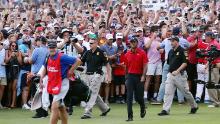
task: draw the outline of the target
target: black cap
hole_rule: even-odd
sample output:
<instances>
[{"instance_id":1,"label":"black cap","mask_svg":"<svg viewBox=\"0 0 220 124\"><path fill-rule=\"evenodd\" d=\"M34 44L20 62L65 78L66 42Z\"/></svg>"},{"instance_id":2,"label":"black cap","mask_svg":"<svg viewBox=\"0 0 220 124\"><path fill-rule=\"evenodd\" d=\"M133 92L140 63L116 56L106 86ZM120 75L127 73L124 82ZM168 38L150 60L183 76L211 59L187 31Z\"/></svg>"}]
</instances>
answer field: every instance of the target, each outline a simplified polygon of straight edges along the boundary
<instances>
[{"instance_id":1,"label":"black cap","mask_svg":"<svg viewBox=\"0 0 220 124\"><path fill-rule=\"evenodd\" d=\"M174 27L172 33L174 35L179 35L180 31L180 28L178 27Z\"/></svg>"},{"instance_id":2,"label":"black cap","mask_svg":"<svg viewBox=\"0 0 220 124\"><path fill-rule=\"evenodd\" d=\"M179 42L179 38L175 36L171 36L173 37L169 38L169 40L174 41L175 41Z\"/></svg>"},{"instance_id":3,"label":"black cap","mask_svg":"<svg viewBox=\"0 0 220 124\"><path fill-rule=\"evenodd\" d=\"M7 39L9 35L7 30L3 29L2 28L1 32L3 35L4 39Z\"/></svg>"},{"instance_id":4,"label":"black cap","mask_svg":"<svg viewBox=\"0 0 220 124\"><path fill-rule=\"evenodd\" d=\"M214 33L212 32L206 32L205 35L206 36L213 38L214 38Z\"/></svg>"},{"instance_id":5,"label":"black cap","mask_svg":"<svg viewBox=\"0 0 220 124\"><path fill-rule=\"evenodd\" d=\"M57 44L55 40L52 40L48 41L48 47L51 48L56 48L57 46Z\"/></svg>"}]
</instances>

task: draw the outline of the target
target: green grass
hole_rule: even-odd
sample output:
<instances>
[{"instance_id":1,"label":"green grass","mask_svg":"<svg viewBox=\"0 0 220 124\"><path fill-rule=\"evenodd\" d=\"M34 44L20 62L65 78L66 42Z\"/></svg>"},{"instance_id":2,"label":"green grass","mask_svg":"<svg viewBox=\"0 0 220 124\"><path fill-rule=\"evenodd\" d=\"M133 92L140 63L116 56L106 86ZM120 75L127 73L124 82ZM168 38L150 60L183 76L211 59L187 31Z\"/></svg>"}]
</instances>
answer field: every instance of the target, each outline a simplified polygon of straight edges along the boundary
<instances>
[{"instance_id":1,"label":"green grass","mask_svg":"<svg viewBox=\"0 0 220 124\"><path fill-rule=\"evenodd\" d=\"M220 122L220 108L208 108L207 105L201 104L198 106L200 107L197 114L193 115L188 114L190 107L187 105L182 105L174 104L171 109L171 115L164 117L160 117L156 114L161 111L162 106L155 106L149 105L147 110L147 114L145 118L141 119L139 115L139 107L136 103L133 107L134 115L134 121L130 123L133 124L219 124ZM126 105L121 105L111 104L111 110L108 116L104 117L99 116L100 112L96 106L93 110L93 118L91 119L85 120L81 120L80 117L83 113L83 109L79 107L75 107L74 109L74 113L73 115L69 117L69 124L126 124L128 123L124 121L127 119L126 109ZM11 109L13 110L3 109L5 110L0 110L0 124L48 124L49 122L49 117L45 119L34 119L30 118L34 115L34 112L27 111L19 109Z\"/></svg>"}]
</instances>

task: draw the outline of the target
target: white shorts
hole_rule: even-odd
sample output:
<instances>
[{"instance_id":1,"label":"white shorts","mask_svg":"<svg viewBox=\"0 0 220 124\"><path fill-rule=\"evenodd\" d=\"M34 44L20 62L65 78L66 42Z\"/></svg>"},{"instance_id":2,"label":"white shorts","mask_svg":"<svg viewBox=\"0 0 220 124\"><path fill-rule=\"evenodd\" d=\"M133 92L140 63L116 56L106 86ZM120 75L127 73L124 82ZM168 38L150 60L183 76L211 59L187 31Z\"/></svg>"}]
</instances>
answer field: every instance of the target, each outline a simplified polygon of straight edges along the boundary
<instances>
[{"instance_id":1,"label":"white shorts","mask_svg":"<svg viewBox=\"0 0 220 124\"><path fill-rule=\"evenodd\" d=\"M112 79L112 69L109 65L108 67L104 66L103 65L102 70L104 74L103 73L104 78L104 82L102 83L111 83Z\"/></svg>"},{"instance_id":2,"label":"white shorts","mask_svg":"<svg viewBox=\"0 0 220 124\"><path fill-rule=\"evenodd\" d=\"M55 95L53 95L53 102L60 101L58 100L64 99L69 89L69 80L66 78L62 80L62 84L61 89L59 94Z\"/></svg>"},{"instance_id":3,"label":"white shorts","mask_svg":"<svg viewBox=\"0 0 220 124\"><path fill-rule=\"evenodd\" d=\"M2 85L6 86L7 85L7 81L6 77L0 77L0 85Z\"/></svg>"},{"instance_id":4,"label":"white shorts","mask_svg":"<svg viewBox=\"0 0 220 124\"><path fill-rule=\"evenodd\" d=\"M148 65L148 69L146 75L162 75L162 63L158 63L154 64L149 63Z\"/></svg>"},{"instance_id":5,"label":"white shorts","mask_svg":"<svg viewBox=\"0 0 220 124\"><path fill-rule=\"evenodd\" d=\"M208 78L207 73L208 75L208 71L209 70L205 69L205 65L203 64L197 64L197 68L198 80L205 81L208 79Z\"/></svg>"}]
</instances>

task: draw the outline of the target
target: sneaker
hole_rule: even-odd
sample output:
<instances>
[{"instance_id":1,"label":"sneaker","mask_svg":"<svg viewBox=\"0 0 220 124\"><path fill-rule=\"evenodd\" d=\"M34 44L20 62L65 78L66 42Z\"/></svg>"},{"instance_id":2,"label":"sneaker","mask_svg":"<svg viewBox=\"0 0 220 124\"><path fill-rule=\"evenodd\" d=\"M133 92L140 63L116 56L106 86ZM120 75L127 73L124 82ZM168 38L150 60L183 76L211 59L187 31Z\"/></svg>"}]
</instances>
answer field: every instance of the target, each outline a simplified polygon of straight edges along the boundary
<instances>
[{"instance_id":1,"label":"sneaker","mask_svg":"<svg viewBox=\"0 0 220 124\"><path fill-rule=\"evenodd\" d=\"M201 101L202 100L198 97L196 97L195 101L197 102L195 103L200 103Z\"/></svg>"},{"instance_id":2,"label":"sneaker","mask_svg":"<svg viewBox=\"0 0 220 124\"><path fill-rule=\"evenodd\" d=\"M157 114L160 116L165 116L170 114L166 111L164 110L163 110L159 113Z\"/></svg>"},{"instance_id":3,"label":"sneaker","mask_svg":"<svg viewBox=\"0 0 220 124\"><path fill-rule=\"evenodd\" d=\"M90 119L91 117L87 115L84 115L80 118L83 119Z\"/></svg>"},{"instance_id":4,"label":"sneaker","mask_svg":"<svg viewBox=\"0 0 220 124\"><path fill-rule=\"evenodd\" d=\"M156 101L151 102L152 105L161 105L163 103L161 102L156 100Z\"/></svg>"},{"instance_id":5,"label":"sneaker","mask_svg":"<svg viewBox=\"0 0 220 124\"><path fill-rule=\"evenodd\" d=\"M184 102L178 102L179 105L184 105L186 103Z\"/></svg>"},{"instance_id":6,"label":"sneaker","mask_svg":"<svg viewBox=\"0 0 220 124\"><path fill-rule=\"evenodd\" d=\"M109 113L111 109L110 108L105 112L100 115L101 116L105 116Z\"/></svg>"},{"instance_id":7,"label":"sneaker","mask_svg":"<svg viewBox=\"0 0 220 124\"><path fill-rule=\"evenodd\" d=\"M45 116L36 114L36 116L35 114L32 118L38 119L39 118L45 118L49 115L46 116L45 114Z\"/></svg>"},{"instance_id":8,"label":"sneaker","mask_svg":"<svg viewBox=\"0 0 220 124\"><path fill-rule=\"evenodd\" d=\"M191 108L191 110L189 114L195 114L199 108L197 107L195 108Z\"/></svg>"},{"instance_id":9,"label":"sneaker","mask_svg":"<svg viewBox=\"0 0 220 124\"><path fill-rule=\"evenodd\" d=\"M120 104L121 102L118 98L116 101L117 104Z\"/></svg>"},{"instance_id":10,"label":"sneaker","mask_svg":"<svg viewBox=\"0 0 220 124\"><path fill-rule=\"evenodd\" d=\"M216 107L212 104L208 105L208 108L212 108Z\"/></svg>"},{"instance_id":11,"label":"sneaker","mask_svg":"<svg viewBox=\"0 0 220 124\"><path fill-rule=\"evenodd\" d=\"M22 109L26 110L30 110L31 108L26 104L25 103L22 107Z\"/></svg>"},{"instance_id":12,"label":"sneaker","mask_svg":"<svg viewBox=\"0 0 220 124\"><path fill-rule=\"evenodd\" d=\"M125 104L126 103L124 99L123 98L120 102L121 104Z\"/></svg>"}]
</instances>

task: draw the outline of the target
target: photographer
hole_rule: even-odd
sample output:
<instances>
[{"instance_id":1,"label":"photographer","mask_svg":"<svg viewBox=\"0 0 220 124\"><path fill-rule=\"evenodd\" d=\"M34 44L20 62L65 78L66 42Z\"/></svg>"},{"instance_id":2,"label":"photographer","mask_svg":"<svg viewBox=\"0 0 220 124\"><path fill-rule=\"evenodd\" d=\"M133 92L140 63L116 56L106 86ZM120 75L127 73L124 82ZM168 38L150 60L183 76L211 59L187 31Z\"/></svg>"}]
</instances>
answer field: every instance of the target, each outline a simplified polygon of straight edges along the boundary
<instances>
[{"instance_id":1,"label":"photographer","mask_svg":"<svg viewBox=\"0 0 220 124\"><path fill-rule=\"evenodd\" d=\"M213 89L208 89L209 97L210 95L210 100L214 102L207 107L219 107L220 105L220 101L219 96L218 94L219 90ZM215 46L218 49L220 49L220 45L215 39L214 33L212 32L206 32L205 35L205 42L208 43L208 46L206 50L210 50L211 46ZM211 72L212 78L212 80L210 80L216 84L218 84L219 80L219 68L216 67L216 65L219 65L220 61L219 57L213 61L212 64L214 66ZM208 77L208 72L206 76ZM206 68L207 70L207 65ZM208 81L207 79L206 81Z\"/></svg>"},{"instance_id":2,"label":"photographer","mask_svg":"<svg viewBox=\"0 0 220 124\"><path fill-rule=\"evenodd\" d=\"M78 40L75 40L78 38L71 38L71 37L73 33L67 29L63 29L61 32L60 37L62 42L61 42L57 44L57 48L60 49L66 54L70 56L78 57L78 53L79 54L83 52L83 46L82 48L78 42L77 44Z\"/></svg>"}]
</instances>

